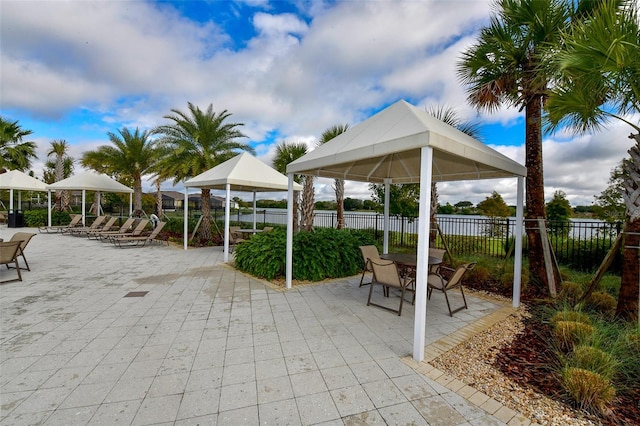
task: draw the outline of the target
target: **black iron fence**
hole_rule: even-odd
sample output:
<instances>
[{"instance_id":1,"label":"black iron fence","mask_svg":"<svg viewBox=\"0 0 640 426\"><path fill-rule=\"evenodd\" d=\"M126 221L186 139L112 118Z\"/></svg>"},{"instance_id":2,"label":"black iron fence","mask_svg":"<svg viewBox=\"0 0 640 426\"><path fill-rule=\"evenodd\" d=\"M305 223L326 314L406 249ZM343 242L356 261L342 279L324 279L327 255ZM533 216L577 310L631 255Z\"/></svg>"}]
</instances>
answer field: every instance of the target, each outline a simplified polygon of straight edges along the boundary
<instances>
[{"instance_id":1,"label":"black iron fence","mask_svg":"<svg viewBox=\"0 0 640 426\"><path fill-rule=\"evenodd\" d=\"M547 234L558 263L578 270L592 271L599 266L623 227L622 222L611 223L602 221L576 219L568 221L546 221ZM515 218L494 218L473 216L439 215L437 219L438 231L435 246L442 248L446 244L454 255L466 256L476 254L493 256L502 258L508 254L514 242L515 228L516 223ZM390 249L417 247L417 237L420 219L395 216L390 216L389 221L389 241ZM377 240L382 241L384 226L384 216L378 213L358 212L345 213L345 227L352 229L359 229L371 232ZM286 210L259 210L256 214L256 223L286 226ZM335 212L316 211L314 217L314 227L336 227L337 217ZM237 211L234 218L239 224L247 225L253 222L253 213L244 213ZM621 269L621 259L617 258L612 267L613 271ZM526 235L523 230L524 253L526 257ZM215 215L224 215L219 209Z\"/></svg>"}]
</instances>

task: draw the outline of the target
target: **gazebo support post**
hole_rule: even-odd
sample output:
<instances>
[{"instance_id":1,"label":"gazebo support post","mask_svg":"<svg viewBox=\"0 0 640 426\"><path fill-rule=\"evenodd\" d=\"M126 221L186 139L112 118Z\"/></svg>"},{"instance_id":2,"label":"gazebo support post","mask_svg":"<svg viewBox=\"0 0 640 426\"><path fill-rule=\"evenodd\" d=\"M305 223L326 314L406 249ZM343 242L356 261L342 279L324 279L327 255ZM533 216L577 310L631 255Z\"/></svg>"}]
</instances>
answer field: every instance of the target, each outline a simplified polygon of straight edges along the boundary
<instances>
[{"instance_id":1,"label":"gazebo support post","mask_svg":"<svg viewBox=\"0 0 640 426\"><path fill-rule=\"evenodd\" d=\"M383 226L383 253L388 253L389 247L389 232L390 220L389 216L390 196L390 189L391 179L387 178L388 179L384 179L384 189L385 193L384 206L383 215L384 213Z\"/></svg>"},{"instance_id":2,"label":"gazebo support post","mask_svg":"<svg viewBox=\"0 0 640 426\"><path fill-rule=\"evenodd\" d=\"M512 307L516 308L520 306L521 284L522 258L523 221L524 176L517 176L517 197L516 216L515 243L514 275Z\"/></svg>"},{"instance_id":3,"label":"gazebo support post","mask_svg":"<svg viewBox=\"0 0 640 426\"><path fill-rule=\"evenodd\" d=\"M186 187L184 189L184 194L183 217L183 246L184 250L187 250L188 242L188 191Z\"/></svg>"},{"instance_id":4,"label":"gazebo support post","mask_svg":"<svg viewBox=\"0 0 640 426\"><path fill-rule=\"evenodd\" d=\"M256 229L257 222L256 213L256 191L254 188L253 195L253 228L251 229Z\"/></svg>"},{"instance_id":5,"label":"gazebo support post","mask_svg":"<svg viewBox=\"0 0 640 426\"><path fill-rule=\"evenodd\" d=\"M292 264L293 242L293 202L294 190L293 192L294 175L290 173L286 176L288 176L287 210L287 231L286 254L286 288L291 290L292 284Z\"/></svg>"},{"instance_id":6,"label":"gazebo support post","mask_svg":"<svg viewBox=\"0 0 640 426\"><path fill-rule=\"evenodd\" d=\"M424 358L425 337L426 327L427 293L427 283L430 223L429 218L429 211L431 204L432 171L433 167L433 149L428 146L421 148L420 175L419 218L427 219L419 222L415 292L414 342L413 359L417 362L421 362Z\"/></svg>"},{"instance_id":7,"label":"gazebo support post","mask_svg":"<svg viewBox=\"0 0 640 426\"><path fill-rule=\"evenodd\" d=\"M133 204L132 193L130 193L129 206L130 208L129 217L132 217L133 213Z\"/></svg>"},{"instance_id":8,"label":"gazebo support post","mask_svg":"<svg viewBox=\"0 0 640 426\"><path fill-rule=\"evenodd\" d=\"M229 238L230 216L230 201L231 203L230 197L231 193L230 188L230 183L227 182L225 188L226 193L225 198L226 196L225 205L225 217L224 240L224 254L223 259L226 264L229 258Z\"/></svg>"},{"instance_id":9,"label":"gazebo support post","mask_svg":"<svg viewBox=\"0 0 640 426\"><path fill-rule=\"evenodd\" d=\"M51 227L52 225L52 219L51 208L52 210L51 202L52 194L51 190L49 190L47 191L48 195L48 199L47 203L48 207L48 226Z\"/></svg>"},{"instance_id":10,"label":"gazebo support post","mask_svg":"<svg viewBox=\"0 0 640 426\"><path fill-rule=\"evenodd\" d=\"M86 191L84 188L82 191L82 222L83 226L86 226L86 213L85 209L86 195Z\"/></svg>"}]
</instances>

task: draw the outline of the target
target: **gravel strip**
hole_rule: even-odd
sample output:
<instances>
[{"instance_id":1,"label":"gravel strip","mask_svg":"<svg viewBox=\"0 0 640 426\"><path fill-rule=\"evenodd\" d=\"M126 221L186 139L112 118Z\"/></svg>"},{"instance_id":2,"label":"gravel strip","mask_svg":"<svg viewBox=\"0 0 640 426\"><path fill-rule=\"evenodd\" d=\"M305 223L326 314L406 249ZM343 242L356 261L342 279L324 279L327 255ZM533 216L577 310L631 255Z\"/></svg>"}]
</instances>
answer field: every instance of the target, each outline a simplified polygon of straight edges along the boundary
<instances>
[{"instance_id":1,"label":"gravel strip","mask_svg":"<svg viewBox=\"0 0 640 426\"><path fill-rule=\"evenodd\" d=\"M533 390L516 383L493 366L495 360L502 347L506 346L524 329L523 318L530 317L525 308L521 308L501 322L457 346L429 363L438 369L493 398L505 406L518 412L533 421L541 425L559 426L570 425L596 425L601 424L598 420L541 394Z\"/></svg>"}]
</instances>

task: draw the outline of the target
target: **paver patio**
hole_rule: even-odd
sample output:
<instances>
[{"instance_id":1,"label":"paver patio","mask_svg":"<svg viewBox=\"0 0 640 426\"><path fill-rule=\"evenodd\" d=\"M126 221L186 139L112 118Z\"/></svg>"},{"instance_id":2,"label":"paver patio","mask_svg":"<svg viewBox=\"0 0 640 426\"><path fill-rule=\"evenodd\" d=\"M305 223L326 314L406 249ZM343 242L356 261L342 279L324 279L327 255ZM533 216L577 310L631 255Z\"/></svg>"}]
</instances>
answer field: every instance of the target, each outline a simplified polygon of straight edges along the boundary
<instances>
[{"instance_id":1,"label":"paver patio","mask_svg":"<svg viewBox=\"0 0 640 426\"><path fill-rule=\"evenodd\" d=\"M358 288L359 276L284 291L223 264L221 247L184 250L178 247L153 245L142 248L122 249L86 238L54 234L37 234L25 251L32 271L23 271L23 281L0 285L0 392L2 425L145 425L149 424L176 425L392 424L471 425L525 424L529 422L514 412L482 409L473 403L467 385L464 396L436 381L428 364L415 364L408 357L412 352L414 310L408 302L401 317L366 304L369 287ZM447 339L505 308L498 303L469 296L469 309L449 317L443 295L434 294L427 310L427 344L446 345ZM8 240L15 230L2 226L0 236ZM2 269L3 276L15 272Z\"/></svg>"}]
</instances>

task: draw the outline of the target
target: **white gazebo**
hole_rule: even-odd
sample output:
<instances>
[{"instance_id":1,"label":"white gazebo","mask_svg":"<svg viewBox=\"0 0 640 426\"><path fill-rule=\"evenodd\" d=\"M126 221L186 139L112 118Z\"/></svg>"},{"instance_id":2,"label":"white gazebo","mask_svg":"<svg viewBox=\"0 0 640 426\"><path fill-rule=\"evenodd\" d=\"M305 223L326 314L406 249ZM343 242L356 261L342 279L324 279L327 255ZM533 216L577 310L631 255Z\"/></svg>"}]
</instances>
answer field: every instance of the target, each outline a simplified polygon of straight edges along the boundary
<instances>
[{"instance_id":1,"label":"white gazebo","mask_svg":"<svg viewBox=\"0 0 640 426\"><path fill-rule=\"evenodd\" d=\"M47 191L47 185L43 182L28 175L18 170L12 170L0 175L0 189L10 191L9 212L10 214L14 209L14 190L18 190L18 209L21 209L21 191L39 191L43 192Z\"/></svg>"},{"instance_id":2,"label":"white gazebo","mask_svg":"<svg viewBox=\"0 0 640 426\"><path fill-rule=\"evenodd\" d=\"M117 193L129 193L129 205L130 209L129 214L132 215L132 195L134 191L130 188L109 177L105 174L100 174L92 171L88 171L56 182L47 186L49 192L48 215L48 226L51 226L51 191L74 190L82 190L82 223L85 224L85 207L86 191L106 192Z\"/></svg>"},{"instance_id":3,"label":"white gazebo","mask_svg":"<svg viewBox=\"0 0 640 426\"><path fill-rule=\"evenodd\" d=\"M289 179L289 205L291 207L293 175L299 174L385 184L385 202L389 200L389 184L420 183L419 225L418 236L415 316L413 358L417 361L424 360L425 328L426 322L428 254L429 246L429 213L432 182L506 178L517 177L517 202L513 296L513 307L519 306L522 253L523 190L526 173L525 167L418 108L401 100L376 114L288 165L287 172ZM286 286L290 289L292 280L293 226L293 211L288 208L286 267ZM388 203L385 210L384 252L388 251Z\"/></svg>"},{"instance_id":4,"label":"white gazebo","mask_svg":"<svg viewBox=\"0 0 640 426\"><path fill-rule=\"evenodd\" d=\"M253 192L253 208L254 216L253 228L256 228L256 192L288 191L289 187L287 177L277 171L248 153L244 152L219 165L188 180L184 184L185 188L184 231L184 249L187 250L188 234L187 224L188 212L188 201L187 188L198 188L226 190L224 242L224 262L228 262L229 248L230 196L231 190L245 192ZM291 190L299 191L303 190L301 186L294 182Z\"/></svg>"}]
</instances>

